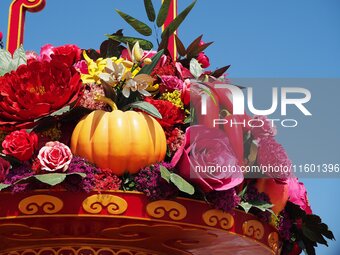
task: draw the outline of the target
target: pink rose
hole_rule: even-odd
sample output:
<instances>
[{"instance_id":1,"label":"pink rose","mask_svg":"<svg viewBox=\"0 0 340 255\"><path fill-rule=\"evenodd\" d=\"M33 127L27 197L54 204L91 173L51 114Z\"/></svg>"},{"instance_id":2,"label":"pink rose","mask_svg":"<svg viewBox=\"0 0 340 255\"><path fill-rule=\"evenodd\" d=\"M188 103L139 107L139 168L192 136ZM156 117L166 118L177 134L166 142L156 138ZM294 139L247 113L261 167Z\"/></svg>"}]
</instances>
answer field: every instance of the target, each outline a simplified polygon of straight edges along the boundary
<instances>
[{"instance_id":1,"label":"pink rose","mask_svg":"<svg viewBox=\"0 0 340 255\"><path fill-rule=\"evenodd\" d=\"M306 188L305 188L304 184L298 181L298 178L290 178L289 181L289 188L288 192L289 196L288 201L300 206L300 208L306 212L308 214L312 214L312 211L308 200Z\"/></svg>"},{"instance_id":2,"label":"pink rose","mask_svg":"<svg viewBox=\"0 0 340 255\"><path fill-rule=\"evenodd\" d=\"M4 182L4 179L5 181L7 175L8 175L10 168L10 163L4 159L0 157L0 182Z\"/></svg>"},{"instance_id":3,"label":"pink rose","mask_svg":"<svg viewBox=\"0 0 340 255\"><path fill-rule=\"evenodd\" d=\"M281 144L277 143L273 137L267 137L260 140L258 149L257 160L258 165L263 167L267 167L267 173L269 177L275 178L279 181L285 182L287 178L291 176L291 171L292 163L289 158L285 150Z\"/></svg>"},{"instance_id":4,"label":"pink rose","mask_svg":"<svg viewBox=\"0 0 340 255\"><path fill-rule=\"evenodd\" d=\"M23 129L21 130L15 131L6 136L4 141L2 142L3 152L3 153L7 155L12 156L22 161L26 161L30 159L33 155L36 148L37 149L38 140L37 135L33 132L29 133L25 132L27 131Z\"/></svg>"},{"instance_id":5,"label":"pink rose","mask_svg":"<svg viewBox=\"0 0 340 255\"><path fill-rule=\"evenodd\" d=\"M208 128L204 126L191 126L186 130L185 137L183 144L178 150L174 156L171 163L176 167L183 178L199 186L204 192L217 191L223 191L228 190L240 184L243 180L243 175L240 168L237 164L237 160L226 135L222 130ZM215 171L210 167L216 167ZM220 169L216 168L220 165ZM225 169L222 171L222 166Z\"/></svg>"},{"instance_id":6,"label":"pink rose","mask_svg":"<svg viewBox=\"0 0 340 255\"><path fill-rule=\"evenodd\" d=\"M201 64L202 68L208 68L210 65L210 61L208 57L203 53L205 52L201 52L198 54L197 61Z\"/></svg>"},{"instance_id":7,"label":"pink rose","mask_svg":"<svg viewBox=\"0 0 340 255\"><path fill-rule=\"evenodd\" d=\"M191 83L189 79L186 79L183 84L183 86L181 94L181 100L183 101L184 105L189 105L190 103L190 87Z\"/></svg>"},{"instance_id":8,"label":"pink rose","mask_svg":"<svg viewBox=\"0 0 340 255\"><path fill-rule=\"evenodd\" d=\"M272 137L276 135L277 134L277 130L275 126L272 121L268 120L269 119L265 116L254 116L252 123L253 124L251 125L256 127L252 127L251 130L252 135L255 139L259 139L264 138L270 136Z\"/></svg>"},{"instance_id":9,"label":"pink rose","mask_svg":"<svg viewBox=\"0 0 340 255\"><path fill-rule=\"evenodd\" d=\"M38 156L41 165L41 169L46 171L53 172L60 170L64 173L66 171L72 159L72 154L70 148L64 144L57 141L53 142L50 142L46 143L46 145L40 149Z\"/></svg>"},{"instance_id":10,"label":"pink rose","mask_svg":"<svg viewBox=\"0 0 340 255\"><path fill-rule=\"evenodd\" d=\"M176 76L168 75L164 75L160 77L163 83L166 88L166 90L171 91L178 90L182 90L183 86L183 81L177 77Z\"/></svg>"}]
</instances>

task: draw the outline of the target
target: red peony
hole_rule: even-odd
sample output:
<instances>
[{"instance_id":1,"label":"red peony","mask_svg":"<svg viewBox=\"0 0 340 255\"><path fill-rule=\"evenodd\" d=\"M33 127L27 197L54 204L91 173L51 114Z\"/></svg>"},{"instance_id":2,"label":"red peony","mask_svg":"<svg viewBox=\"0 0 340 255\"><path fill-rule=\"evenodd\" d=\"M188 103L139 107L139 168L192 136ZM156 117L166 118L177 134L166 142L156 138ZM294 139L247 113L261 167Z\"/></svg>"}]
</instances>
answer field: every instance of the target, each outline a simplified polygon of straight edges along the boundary
<instances>
[{"instance_id":1,"label":"red peony","mask_svg":"<svg viewBox=\"0 0 340 255\"><path fill-rule=\"evenodd\" d=\"M0 156L0 182L4 182L4 179L5 181L7 175L8 175L10 168L10 163L2 158Z\"/></svg>"},{"instance_id":2,"label":"red peony","mask_svg":"<svg viewBox=\"0 0 340 255\"><path fill-rule=\"evenodd\" d=\"M49 61L52 59L56 59L62 62L63 62L69 66L71 66L77 62L81 59L81 50L78 46L74 45L67 45L56 47L52 46L54 45L46 44L48 45L44 45L41 49L40 56L38 56L38 60L41 61Z\"/></svg>"},{"instance_id":3,"label":"red peony","mask_svg":"<svg viewBox=\"0 0 340 255\"><path fill-rule=\"evenodd\" d=\"M7 155L12 156L22 161L26 161L30 159L33 155L36 148L37 150L38 140L37 136L34 132L28 133L27 134L26 130L18 130L20 131L15 131L6 136L4 141L2 142L3 152L3 153Z\"/></svg>"},{"instance_id":4,"label":"red peony","mask_svg":"<svg viewBox=\"0 0 340 255\"><path fill-rule=\"evenodd\" d=\"M71 151L69 147L66 145L62 143L56 141L54 142L50 142L46 143L46 145L40 149L38 156L41 165L41 169L46 171L53 172L61 170L59 171L65 172L68 168L73 156Z\"/></svg>"},{"instance_id":5,"label":"red peony","mask_svg":"<svg viewBox=\"0 0 340 255\"><path fill-rule=\"evenodd\" d=\"M73 67L68 66L62 62L55 60L40 62L36 60L32 60L26 65L21 65L17 70L0 77L0 125L5 129L31 128L37 124L35 120L48 115L66 106L76 102L79 97L79 93L81 89L81 83L80 76Z\"/></svg>"},{"instance_id":6,"label":"red peony","mask_svg":"<svg viewBox=\"0 0 340 255\"><path fill-rule=\"evenodd\" d=\"M75 45L65 45L63 46L57 47L53 49L53 54L51 55L52 59L57 59L65 63L70 66L74 64L79 61L80 61L81 57L81 50Z\"/></svg>"},{"instance_id":7,"label":"red peony","mask_svg":"<svg viewBox=\"0 0 340 255\"><path fill-rule=\"evenodd\" d=\"M147 97L146 99L145 97L145 101L155 106L162 116L162 119L157 119L157 120L164 129L168 129L173 127L174 125L178 124L182 124L185 116L183 111L172 103L168 101L164 100L155 100L151 98Z\"/></svg>"}]
</instances>

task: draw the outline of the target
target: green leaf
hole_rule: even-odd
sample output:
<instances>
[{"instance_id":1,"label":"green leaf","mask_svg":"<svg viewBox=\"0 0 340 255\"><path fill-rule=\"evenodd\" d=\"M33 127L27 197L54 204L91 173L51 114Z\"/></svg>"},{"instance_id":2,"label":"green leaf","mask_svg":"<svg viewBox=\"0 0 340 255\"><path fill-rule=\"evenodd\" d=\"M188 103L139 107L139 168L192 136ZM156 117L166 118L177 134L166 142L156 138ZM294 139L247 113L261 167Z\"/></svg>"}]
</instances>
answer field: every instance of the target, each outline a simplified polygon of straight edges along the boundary
<instances>
[{"instance_id":1,"label":"green leaf","mask_svg":"<svg viewBox=\"0 0 340 255\"><path fill-rule=\"evenodd\" d=\"M184 44L182 42L177 35L173 35L175 36L175 41L177 50L180 56L185 56L187 54L186 51Z\"/></svg>"},{"instance_id":2,"label":"green leaf","mask_svg":"<svg viewBox=\"0 0 340 255\"><path fill-rule=\"evenodd\" d=\"M320 233L317 232L312 230L306 226L302 226L302 231L303 233L309 240L317 242L324 245L328 246L328 244L327 242Z\"/></svg>"},{"instance_id":3,"label":"green leaf","mask_svg":"<svg viewBox=\"0 0 340 255\"><path fill-rule=\"evenodd\" d=\"M212 76L216 78L218 78L222 76L230 67L230 65L226 66L225 66L214 71L211 75Z\"/></svg>"},{"instance_id":4,"label":"green leaf","mask_svg":"<svg viewBox=\"0 0 340 255\"><path fill-rule=\"evenodd\" d=\"M171 172L165 167L164 166L160 166L160 169L161 177L169 183L170 183L170 178Z\"/></svg>"},{"instance_id":5,"label":"green leaf","mask_svg":"<svg viewBox=\"0 0 340 255\"><path fill-rule=\"evenodd\" d=\"M193 56L192 52L199 47L199 45L202 39L203 35L201 35L195 39L188 47L186 50L187 54Z\"/></svg>"},{"instance_id":6,"label":"green leaf","mask_svg":"<svg viewBox=\"0 0 340 255\"><path fill-rule=\"evenodd\" d=\"M0 191L1 191L11 186L12 185L8 184L0 183Z\"/></svg>"},{"instance_id":7,"label":"green leaf","mask_svg":"<svg viewBox=\"0 0 340 255\"><path fill-rule=\"evenodd\" d=\"M163 31L162 36L169 32L170 35L173 34L185 19L195 5L197 1L198 0L196 0L192 3L184 10L171 22L167 28Z\"/></svg>"},{"instance_id":8,"label":"green leaf","mask_svg":"<svg viewBox=\"0 0 340 255\"><path fill-rule=\"evenodd\" d=\"M189 53L191 54L188 53L188 58L194 57L198 56L200 52L202 52L212 44L214 42L208 42L210 43L206 43L197 47L193 50Z\"/></svg>"},{"instance_id":9,"label":"green leaf","mask_svg":"<svg viewBox=\"0 0 340 255\"><path fill-rule=\"evenodd\" d=\"M65 113L69 112L71 110L71 106L67 105L69 106L66 106L56 111L49 115L52 116L59 116L64 114Z\"/></svg>"},{"instance_id":10,"label":"green leaf","mask_svg":"<svg viewBox=\"0 0 340 255\"><path fill-rule=\"evenodd\" d=\"M134 109L139 109L147 113L152 116L157 118L162 119L162 115L159 112L156 107L149 103L144 101L139 101L132 103L126 106Z\"/></svg>"},{"instance_id":11,"label":"green leaf","mask_svg":"<svg viewBox=\"0 0 340 255\"><path fill-rule=\"evenodd\" d=\"M168 15L169 10L170 6L171 0L164 0L162 4L158 14L156 23L158 27L161 27L165 22Z\"/></svg>"},{"instance_id":12,"label":"green leaf","mask_svg":"<svg viewBox=\"0 0 340 255\"><path fill-rule=\"evenodd\" d=\"M4 76L3 75L12 71L15 71L20 65L25 64L27 63L25 51L21 45L15 52L13 56L13 59L11 53L4 49L0 49L0 76Z\"/></svg>"},{"instance_id":13,"label":"green leaf","mask_svg":"<svg viewBox=\"0 0 340 255\"><path fill-rule=\"evenodd\" d=\"M250 203L242 201L240 204L240 205L244 210L247 214L252 207L252 205Z\"/></svg>"},{"instance_id":14,"label":"green leaf","mask_svg":"<svg viewBox=\"0 0 340 255\"><path fill-rule=\"evenodd\" d=\"M164 50L162 50L157 53L157 54L152 57L152 63L149 65L144 65L142 69L140 70L138 74L146 74L150 75L158 63L164 52Z\"/></svg>"},{"instance_id":15,"label":"green leaf","mask_svg":"<svg viewBox=\"0 0 340 255\"><path fill-rule=\"evenodd\" d=\"M26 53L22 45L17 49L16 49L13 55L13 63L16 68L18 68L20 65L27 64Z\"/></svg>"},{"instance_id":16,"label":"green leaf","mask_svg":"<svg viewBox=\"0 0 340 255\"><path fill-rule=\"evenodd\" d=\"M116 9L116 11L127 23L133 27L136 31L145 36L149 36L152 34L152 30L149 26L135 18L121 11Z\"/></svg>"},{"instance_id":17,"label":"green leaf","mask_svg":"<svg viewBox=\"0 0 340 255\"><path fill-rule=\"evenodd\" d=\"M65 180L67 175L64 173L50 173L52 174L48 174L36 175L34 176L37 180L43 183L47 184L51 186L53 186L57 185L61 183Z\"/></svg>"},{"instance_id":18,"label":"green leaf","mask_svg":"<svg viewBox=\"0 0 340 255\"><path fill-rule=\"evenodd\" d=\"M174 173L171 173L170 176L170 181L181 191L190 195L192 195L196 192L195 191L194 187L180 176Z\"/></svg>"},{"instance_id":19,"label":"green leaf","mask_svg":"<svg viewBox=\"0 0 340 255\"><path fill-rule=\"evenodd\" d=\"M192 58L190 62L190 71L193 76L197 79L203 74L204 70L201 66L201 64L194 58Z\"/></svg>"},{"instance_id":20,"label":"green leaf","mask_svg":"<svg viewBox=\"0 0 340 255\"><path fill-rule=\"evenodd\" d=\"M145 8L149 21L153 22L154 20L155 22L155 11L154 7L152 3L152 0L144 0L144 4Z\"/></svg>"},{"instance_id":21,"label":"green leaf","mask_svg":"<svg viewBox=\"0 0 340 255\"><path fill-rule=\"evenodd\" d=\"M153 48L153 44L149 41L141 38L132 37L128 37L116 35L105 35L109 38L116 41L126 44L133 45L138 41L140 45L140 47L144 49L145 50L150 50Z\"/></svg>"},{"instance_id":22,"label":"green leaf","mask_svg":"<svg viewBox=\"0 0 340 255\"><path fill-rule=\"evenodd\" d=\"M47 174L35 175L32 177L43 183L53 186L57 185L61 183L65 180L67 176L74 175L78 175L83 178L87 177L86 176L86 174L82 173L72 173L68 174L64 173L51 173ZM22 181L21 179L20 181Z\"/></svg>"}]
</instances>

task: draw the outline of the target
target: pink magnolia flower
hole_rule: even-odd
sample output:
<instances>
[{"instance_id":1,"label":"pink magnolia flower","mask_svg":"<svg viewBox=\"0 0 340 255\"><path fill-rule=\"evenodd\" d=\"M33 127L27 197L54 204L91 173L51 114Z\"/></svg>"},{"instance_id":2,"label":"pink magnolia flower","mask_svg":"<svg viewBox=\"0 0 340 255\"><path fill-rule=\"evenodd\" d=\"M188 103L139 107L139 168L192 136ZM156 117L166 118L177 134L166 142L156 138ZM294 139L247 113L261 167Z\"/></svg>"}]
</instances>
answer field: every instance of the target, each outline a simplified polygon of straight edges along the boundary
<instances>
[{"instance_id":1,"label":"pink magnolia flower","mask_svg":"<svg viewBox=\"0 0 340 255\"><path fill-rule=\"evenodd\" d=\"M0 157L0 182L4 182L5 179L9 172L10 168L10 163L4 159Z\"/></svg>"},{"instance_id":2,"label":"pink magnolia flower","mask_svg":"<svg viewBox=\"0 0 340 255\"><path fill-rule=\"evenodd\" d=\"M298 178L290 178L289 181L289 190L288 192L289 196L288 201L300 206L300 208L306 212L308 214L312 214L312 211L308 200L306 188L305 188L304 184L298 181Z\"/></svg>"},{"instance_id":3,"label":"pink magnolia flower","mask_svg":"<svg viewBox=\"0 0 340 255\"><path fill-rule=\"evenodd\" d=\"M251 131L252 135L255 139L259 139L267 137L271 137L276 136L277 132L276 126L275 126L273 122L269 120L266 116L254 116L252 123L253 128L252 126Z\"/></svg>"},{"instance_id":4,"label":"pink magnolia flower","mask_svg":"<svg viewBox=\"0 0 340 255\"><path fill-rule=\"evenodd\" d=\"M70 163L72 159L72 153L69 147L66 145L57 141L53 141L55 142L50 142L46 143L46 145L40 149L38 156L41 165L41 169L46 171L53 172L60 170L60 171L64 172L67 170Z\"/></svg>"},{"instance_id":5,"label":"pink magnolia flower","mask_svg":"<svg viewBox=\"0 0 340 255\"><path fill-rule=\"evenodd\" d=\"M223 191L231 189L240 184L243 180L243 175L240 168L237 164L237 160L227 137L225 133L221 130L208 128L204 126L191 126L186 131L183 145L178 149L171 162L179 172L180 175L187 180L199 186L204 192L219 191ZM220 169L216 168L214 170L210 167L217 167L220 166ZM223 171L221 167L225 167Z\"/></svg>"},{"instance_id":6,"label":"pink magnolia flower","mask_svg":"<svg viewBox=\"0 0 340 255\"><path fill-rule=\"evenodd\" d=\"M204 52L200 52L197 57L197 61L201 64L202 68L208 68L210 65L210 61L208 57L206 56Z\"/></svg>"}]
</instances>

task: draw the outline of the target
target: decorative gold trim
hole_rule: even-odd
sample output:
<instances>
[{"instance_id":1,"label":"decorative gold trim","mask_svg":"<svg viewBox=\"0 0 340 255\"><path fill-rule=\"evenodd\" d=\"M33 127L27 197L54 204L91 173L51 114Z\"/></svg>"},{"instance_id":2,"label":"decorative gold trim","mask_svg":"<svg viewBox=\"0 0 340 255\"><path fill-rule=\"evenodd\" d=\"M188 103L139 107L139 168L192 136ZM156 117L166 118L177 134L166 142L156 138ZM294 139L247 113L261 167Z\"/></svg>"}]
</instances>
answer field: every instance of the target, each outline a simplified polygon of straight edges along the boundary
<instances>
[{"instance_id":1,"label":"decorative gold trim","mask_svg":"<svg viewBox=\"0 0 340 255\"><path fill-rule=\"evenodd\" d=\"M146 210L148 214L148 215L154 218L162 218L164 217L166 212L168 213L169 218L176 221L183 220L187 215L187 211L186 207L179 203L174 201L164 200L158 200L160 201L155 201L148 204L147 203Z\"/></svg>"},{"instance_id":2,"label":"decorative gold trim","mask_svg":"<svg viewBox=\"0 0 340 255\"><path fill-rule=\"evenodd\" d=\"M252 237L258 240L262 239L265 233L263 224L257 220L247 220L249 221L245 221L242 226L243 234L247 236Z\"/></svg>"},{"instance_id":3,"label":"decorative gold trim","mask_svg":"<svg viewBox=\"0 0 340 255\"><path fill-rule=\"evenodd\" d=\"M202 218L206 225L211 226L213 227L218 225L218 223L220 227L226 230L231 229L234 225L234 217L229 213L214 209L210 210L209 210L202 214Z\"/></svg>"},{"instance_id":4,"label":"decorative gold trim","mask_svg":"<svg viewBox=\"0 0 340 255\"><path fill-rule=\"evenodd\" d=\"M127 210L128 206L128 204L126 200L118 196L107 194L96 194L98 195L93 195L85 199L82 204L84 210L89 213L94 214L100 214L105 206L107 208L107 212L112 215L118 215L122 214Z\"/></svg>"},{"instance_id":5,"label":"decorative gold trim","mask_svg":"<svg viewBox=\"0 0 340 255\"><path fill-rule=\"evenodd\" d=\"M64 205L62 200L54 196L48 195L34 195L21 200L18 206L19 211L24 214L29 215L33 215L38 213L40 208L42 208L44 213L49 214L55 214L61 211Z\"/></svg>"},{"instance_id":6,"label":"decorative gold trim","mask_svg":"<svg viewBox=\"0 0 340 255\"><path fill-rule=\"evenodd\" d=\"M272 250L276 253L274 254L278 254L279 246L279 236L277 232L273 232L269 234L268 239L268 244L271 249L272 247Z\"/></svg>"}]
</instances>

